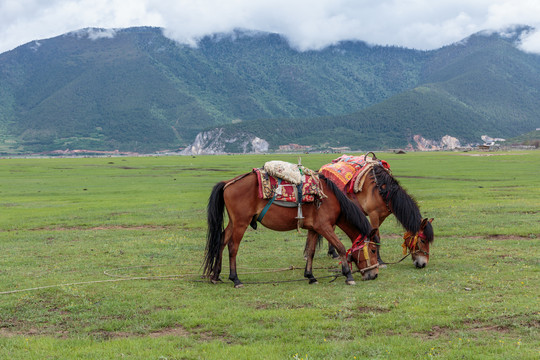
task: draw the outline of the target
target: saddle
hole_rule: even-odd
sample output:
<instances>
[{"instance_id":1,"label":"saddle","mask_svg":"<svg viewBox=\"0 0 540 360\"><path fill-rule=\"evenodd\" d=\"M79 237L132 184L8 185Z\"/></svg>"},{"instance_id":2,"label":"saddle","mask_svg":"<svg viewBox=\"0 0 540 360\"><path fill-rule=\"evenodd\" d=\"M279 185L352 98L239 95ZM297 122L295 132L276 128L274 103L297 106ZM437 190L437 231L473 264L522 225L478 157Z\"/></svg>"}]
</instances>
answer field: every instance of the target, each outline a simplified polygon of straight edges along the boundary
<instances>
[{"instance_id":1,"label":"saddle","mask_svg":"<svg viewBox=\"0 0 540 360\"><path fill-rule=\"evenodd\" d=\"M357 193L362 191L363 186L365 179L364 175L376 165L380 165L387 171L390 173L390 166L386 161L377 159L377 158L373 152L371 152L372 156L368 157L370 153L360 156L350 156L345 154L334 160L329 164L323 165L319 171L337 185L342 191L352 193Z\"/></svg>"},{"instance_id":2,"label":"saddle","mask_svg":"<svg viewBox=\"0 0 540 360\"><path fill-rule=\"evenodd\" d=\"M256 168L252 170L257 174L258 184L258 192L259 198L270 200L256 220L260 222L271 204L288 207L298 207L298 219L300 228L303 218L301 205L304 203L310 203L321 200L326 197L322 190L319 178L318 173L301 165L297 165L281 161L271 161L264 164L263 168Z\"/></svg>"}]
</instances>

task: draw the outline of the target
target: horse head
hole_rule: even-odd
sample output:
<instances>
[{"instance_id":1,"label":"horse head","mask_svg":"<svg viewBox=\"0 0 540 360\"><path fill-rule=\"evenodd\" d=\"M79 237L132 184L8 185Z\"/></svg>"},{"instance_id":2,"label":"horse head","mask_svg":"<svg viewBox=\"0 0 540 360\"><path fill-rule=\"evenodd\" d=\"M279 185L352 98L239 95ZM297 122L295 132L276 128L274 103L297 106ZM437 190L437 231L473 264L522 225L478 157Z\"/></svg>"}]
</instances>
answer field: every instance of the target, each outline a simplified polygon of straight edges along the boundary
<instances>
[{"instance_id":1,"label":"horse head","mask_svg":"<svg viewBox=\"0 0 540 360\"><path fill-rule=\"evenodd\" d=\"M368 236L362 235L362 234L357 237L352 246L347 252L347 260L350 264L354 262L359 271L362 275L362 280L372 280L377 278L378 274L377 246L379 243L379 239L377 235L377 229L373 229Z\"/></svg>"},{"instance_id":2,"label":"horse head","mask_svg":"<svg viewBox=\"0 0 540 360\"><path fill-rule=\"evenodd\" d=\"M404 256L410 253L414 264L417 268L424 268L427 264L429 260L429 252L430 244L433 240L433 231L431 225L433 218L429 219L426 218L422 220L419 231L416 233L406 232L404 235L404 243L402 244Z\"/></svg>"}]
</instances>

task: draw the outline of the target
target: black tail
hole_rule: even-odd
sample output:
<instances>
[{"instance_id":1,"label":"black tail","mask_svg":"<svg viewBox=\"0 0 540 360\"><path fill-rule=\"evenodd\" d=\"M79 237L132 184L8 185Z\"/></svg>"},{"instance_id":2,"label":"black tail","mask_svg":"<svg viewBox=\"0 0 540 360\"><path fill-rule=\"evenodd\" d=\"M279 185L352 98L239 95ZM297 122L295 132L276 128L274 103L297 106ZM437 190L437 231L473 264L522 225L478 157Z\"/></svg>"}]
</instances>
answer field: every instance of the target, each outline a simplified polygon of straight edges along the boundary
<instances>
[{"instance_id":1,"label":"black tail","mask_svg":"<svg viewBox=\"0 0 540 360\"><path fill-rule=\"evenodd\" d=\"M335 195L339 203L341 210L341 214L345 216L345 218L349 224L355 227L359 230L362 235L369 235L372 229L371 225L369 221L362 211L359 206L352 201L331 181L327 178L320 174L319 173L320 178L326 181L327 186L331 192Z\"/></svg>"},{"instance_id":2,"label":"black tail","mask_svg":"<svg viewBox=\"0 0 540 360\"><path fill-rule=\"evenodd\" d=\"M222 246L224 225L223 226L225 204L223 196L223 192L226 182L220 182L215 185L210 195L207 210L207 222L208 226L207 233L207 241L203 266L204 269L203 274L206 276L210 276L219 258L219 254Z\"/></svg>"},{"instance_id":3,"label":"black tail","mask_svg":"<svg viewBox=\"0 0 540 360\"><path fill-rule=\"evenodd\" d=\"M388 205L393 214L406 231L417 233L420 229L422 218L418 205L415 199L406 192L395 178L390 175L382 166L374 166L372 176L376 176L375 180L378 185L377 187L380 194L383 199ZM433 230L431 224L428 224L424 230L424 233L429 242L433 242Z\"/></svg>"}]
</instances>

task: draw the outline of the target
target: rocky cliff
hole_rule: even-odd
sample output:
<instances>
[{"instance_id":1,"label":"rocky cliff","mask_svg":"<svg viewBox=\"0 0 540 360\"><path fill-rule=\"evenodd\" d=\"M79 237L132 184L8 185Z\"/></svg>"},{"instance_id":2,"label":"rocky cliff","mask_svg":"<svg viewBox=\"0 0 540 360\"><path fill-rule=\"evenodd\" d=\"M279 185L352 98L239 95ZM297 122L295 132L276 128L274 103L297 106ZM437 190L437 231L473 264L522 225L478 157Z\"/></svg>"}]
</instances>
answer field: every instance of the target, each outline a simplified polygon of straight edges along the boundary
<instances>
[{"instance_id":1,"label":"rocky cliff","mask_svg":"<svg viewBox=\"0 0 540 360\"><path fill-rule=\"evenodd\" d=\"M232 135L225 132L223 128L218 128L199 133L193 143L181 152L184 155L222 154L231 153L263 153L268 151L269 145L267 141L253 135L242 132Z\"/></svg>"}]
</instances>

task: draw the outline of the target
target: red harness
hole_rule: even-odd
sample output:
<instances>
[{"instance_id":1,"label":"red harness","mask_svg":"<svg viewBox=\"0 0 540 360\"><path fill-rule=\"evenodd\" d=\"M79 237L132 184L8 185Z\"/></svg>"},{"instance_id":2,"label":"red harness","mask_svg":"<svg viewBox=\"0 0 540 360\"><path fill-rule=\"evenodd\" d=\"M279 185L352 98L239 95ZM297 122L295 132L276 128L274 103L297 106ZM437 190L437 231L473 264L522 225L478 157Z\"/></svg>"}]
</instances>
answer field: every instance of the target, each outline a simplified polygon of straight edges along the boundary
<instances>
[{"instance_id":1,"label":"red harness","mask_svg":"<svg viewBox=\"0 0 540 360\"><path fill-rule=\"evenodd\" d=\"M402 244L403 250L403 255L407 255L407 249L410 254L415 254L418 252L422 252L427 255L429 255L428 253L422 250L421 250L419 246L417 251L415 251L418 242L418 238L419 238L425 241L426 237L423 232L424 231L420 231L415 235L414 235L409 232L406 233L404 237L404 243ZM409 240L408 244L407 240Z\"/></svg>"},{"instance_id":2,"label":"red harness","mask_svg":"<svg viewBox=\"0 0 540 360\"><path fill-rule=\"evenodd\" d=\"M366 240L366 236L360 234L353 243L350 249L347 250L346 254L347 262L352 270L352 262L348 260L350 254L351 258L353 253L358 250L358 256L357 260L359 262L360 250L363 250L364 257L367 262L367 267L359 270L362 275L366 270L370 270L379 266L378 262L372 265L369 256L368 247L367 245L371 242Z\"/></svg>"}]
</instances>

